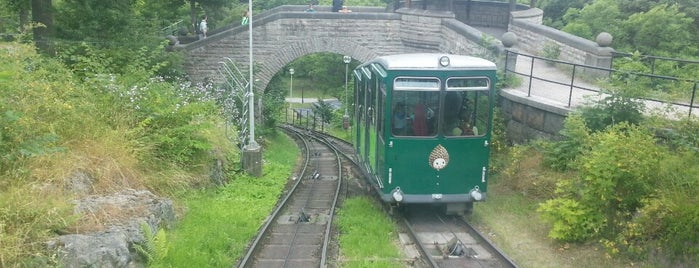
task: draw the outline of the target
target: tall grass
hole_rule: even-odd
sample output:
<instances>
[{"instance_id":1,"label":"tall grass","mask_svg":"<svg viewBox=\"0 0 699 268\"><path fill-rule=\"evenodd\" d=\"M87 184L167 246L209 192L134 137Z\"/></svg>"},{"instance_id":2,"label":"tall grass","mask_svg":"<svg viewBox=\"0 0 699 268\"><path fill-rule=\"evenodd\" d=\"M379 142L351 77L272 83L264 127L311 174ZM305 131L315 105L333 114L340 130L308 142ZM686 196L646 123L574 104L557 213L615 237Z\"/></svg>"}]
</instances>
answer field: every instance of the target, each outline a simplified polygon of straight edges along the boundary
<instances>
[{"instance_id":1,"label":"tall grass","mask_svg":"<svg viewBox=\"0 0 699 268\"><path fill-rule=\"evenodd\" d=\"M207 88L165 79L133 79L153 76L153 72L135 66L149 66L131 62L124 70L134 70L134 74L121 75L96 73L104 68L82 69L79 76L59 61L38 55L32 46L13 43L0 45L0 267L30 266L35 267L56 264L55 253L45 251L45 242L59 234L93 230L102 224L74 214L71 202L86 194L110 193L125 188L148 189L160 195L173 195L209 185L208 174L212 159L224 159L235 154L235 146L224 137L220 116ZM100 61L103 51L91 50L90 54L78 57L87 64L98 67L106 63ZM86 190L74 191L72 178L85 178ZM135 52L147 59L148 50Z\"/></svg>"},{"instance_id":2,"label":"tall grass","mask_svg":"<svg viewBox=\"0 0 699 268\"><path fill-rule=\"evenodd\" d=\"M167 256L161 261L152 265L154 267L230 267L244 254L246 246L254 237L258 229L271 212L282 192L292 170L299 152L295 144L288 138L282 135L273 136L265 144L263 155L263 177L257 178L239 174L229 174L230 182L220 189L208 189L195 192L183 197L183 201L187 209L182 219L174 229L169 231L168 238L170 245Z\"/></svg>"},{"instance_id":3,"label":"tall grass","mask_svg":"<svg viewBox=\"0 0 699 268\"><path fill-rule=\"evenodd\" d=\"M338 213L337 225L340 233L339 241L340 247L340 267L402 267L400 260L401 255L394 242L397 236L395 225L392 221L376 204L366 197L359 197L355 198L351 198L345 201Z\"/></svg>"}]
</instances>

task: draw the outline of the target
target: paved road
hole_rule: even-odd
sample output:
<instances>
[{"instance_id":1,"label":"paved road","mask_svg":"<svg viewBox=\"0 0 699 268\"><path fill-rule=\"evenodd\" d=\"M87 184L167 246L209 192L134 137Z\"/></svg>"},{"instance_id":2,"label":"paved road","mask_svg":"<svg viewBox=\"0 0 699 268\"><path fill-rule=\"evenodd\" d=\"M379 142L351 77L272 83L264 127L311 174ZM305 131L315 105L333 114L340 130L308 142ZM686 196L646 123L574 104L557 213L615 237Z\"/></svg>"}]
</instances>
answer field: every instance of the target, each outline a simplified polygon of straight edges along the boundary
<instances>
[{"instance_id":1,"label":"paved road","mask_svg":"<svg viewBox=\"0 0 699 268\"><path fill-rule=\"evenodd\" d=\"M285 98L286 102L295 103L314 103L318 101L318 98L303 98L303 102L301 98L296 97L290 98L291 97L287 97ZM339 101L335 98L330 98L326 99L323 99L324 102L334 102Z\"/></svg>"},{"instance_id":2,"label":"paved road","mask_svg":"<svg viewBox=\"0 0 699 268\"><path fill-rule=\"evenodd\" d=\"M596 84L587 82L579 77L572 79L572 68L569 66L553 66L540 59L536 59L520 55L517 59L516 72L522 83L516 87L505 89L509 93L529 98L536 101L543 102L548 104L567 109L575 109L583 105L600 100L610 95L601 93L600 94L601 86ZM644 100L645 109L644 113L647 115L656 115L672 119L677 119L686 118L689 113L689 107L648 100ZM699 108L696 107L692 110L693 118L699 117ZM529 75L519 75L532 73L534 78L530 79ZM520 53L529 53L520 51Z\"/></svg>"},{"instance_id":3,"label":"paved road","mask_svg":"<svg viewBox=\"0 0 699 268\"><path fill-rule=\"evenodd\" d=\"M502 89L511 94L528 98L532 100L565 109L573 110L591 101L602 99L608 95L597 93L600 89L598 85L588 83L579 78L572 80L571 68L550 65L544 61L523 56L518 56L515 72L523 74L533 73L534 80L526 75L513 74L518 76L522 82L518 87ZM662 115L668 118L686 118L690 108L682 106L669 105L655 101L645 101L647 115L653 113ZM477 27L481 31L494 37L500 39L506 30L501 28ZM536 55L536 52L523 51L515 45L514 49L523 54ZM286 102L301 103L301 98L286 98ZM317 102L317 98L304 98L303 103ZM694 118L699 117L699 108L694 108L693 113ZM328 99L324 101L335 101L338 99ZM574 87L569 86L574 82Z\"/></svg>"},{"instance_id":4,"label":"paved road","mask_svg":"<svg viewBox=\"0 0 699 268\"><path fill-rule=\"evenodd\" d=\"M517 87L502 89L511 94L529 98L535 101L552 105L565 109L574 109L593 101L597 101L609 95L599 93L601 86L583 81L579 76L572 80L572 68L568 66L553 66L542 60L523 56L518 56L515 71L522 74L532 74L533 80L527 75L517 75L523 82ZM689 107L662 103L663 102L644 100L646 108L645 113L661 115L667 118L686 118L689 113ZM478 29L499 39L505 33L505 29L484 27L478 27ZM514 49L523 54L538 55L534 52L521 50L516 45ZM695 107L692 112L694 118L699 117L699 108ZM569 86L572 82L574 87ZM580 72L579 68L576 73Z\"/></svg>"}]
</instances>

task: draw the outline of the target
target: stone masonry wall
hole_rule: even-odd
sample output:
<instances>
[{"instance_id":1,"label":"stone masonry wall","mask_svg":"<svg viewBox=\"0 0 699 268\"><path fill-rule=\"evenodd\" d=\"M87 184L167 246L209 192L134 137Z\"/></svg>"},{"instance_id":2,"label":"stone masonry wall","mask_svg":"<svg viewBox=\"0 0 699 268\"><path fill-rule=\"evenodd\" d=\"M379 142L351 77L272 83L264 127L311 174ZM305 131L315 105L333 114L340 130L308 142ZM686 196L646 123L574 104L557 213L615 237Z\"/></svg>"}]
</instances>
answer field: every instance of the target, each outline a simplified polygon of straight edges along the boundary
<instances>
[{"instance_id":1,"label":"stone masonry wall","mask_svg":"<svg viewBox=\"0 0 699 268\"><path fill-rule=\"evenodd\" d=\"M401 8L389 13L381 9L364 8L354 9L362 11L347 14L326 12L307 13L299 6L283 6L253 17L253 30L256 89L265 88L270 79L287 64L300 57L317 52L331 52L350 56L354 59L363 62L381 55L420 52L439 52L472 55L498 61L504 48L499 40L491 38L484 40L484 35L478 30L458 20L459 13ZM222 63L230 59L243 73L247 73L248 57L248 28L236 25L214 32L208 39L177 47L186 53L186 70L195 81L220 81L223 76L217 72ZM594 42L560 32L541 25L541 13L535 9L515 12L508 29L517 35L519 50L537 52L547 42L557 42L563 50L560 59L581 64L604 65L609 48L602 48ZM545 103L504 93L501 104L505 112L511 140L522 141L540 137L555 137L560 130L567 111ZM497 66L505 66L500 61ZM484 6L483 12L489 8ZM488 27L490 22L484 22Z\"/></svg>"},{"instance_id":2,"label":"stone masonry wall","mask_svg":"<svg viewBox=\"0 0 699 268\"><path fill-rule=\"evenodd\" d=\"M559 60L577 64L594 66L602 68L610 68L613 49L608 47L602 47L595 42L546 26L542 25L536 14L539 13L543 16L543 12L537 8L525 11L513 12L513 20L509 23L508 31L515 33L518 38L518 47L525 53L537 56L542 56L541 49L550 43L558 45L561 50Z\"/></svg>"},{"instance_id":3,"label":"stone masonry wall","mask_svg":"<svg viewBox=\"0 0 699 268\"><path fill-rule=\"evenodd\" d=\"M293 60L308 54L320 52L332 52L350 56L354 59L365 61L380 55L410 52L403 44L400 30L401 16L395 13L352 13L346 14L325 12L309 13L299 12L291 12L275 13L253 17L253 52L256 69L255 78L260 80L256 85L264 88L274 74ZM186 54L185 70L196 81L212 80L217 81L223 79L218 70L225 58L230 58L243 73L247 71L249 59L249 34L246 27L239 26L213 35L204 40L182 47Z\"/></svg>"},{"instance_id":4,"label":"stone masonry wall","mask_svg":"<svg viewBox=\"0 0 699 268\"><path fill-rule=\"evenodd\" d=\"M453 11L456 15L456 19L473 26L480 26L502 28L506 28L509 23L509 19L510 6L509 2L477 1L454 1L453 7ZM518 5L515 7L519 10L529 9L526 6Z\"/></svg>"},{"instance_id":5,"label":"stone masonry wall","mask_svg":"<svg viewBox=\"0 0 699 268\"><path fill-rule=\"evenodd\" d=\"M556 139L560 138L559 131L563 129L564 121L568 114L571 110L556 104L550 103L545 99L534 96L528 97L522 92L514 90L500 90L501 99L499 104L506 123L507 133L507 139L516 143L525 143L532 140L539 139Z\"/></svg>"}]
</instances>

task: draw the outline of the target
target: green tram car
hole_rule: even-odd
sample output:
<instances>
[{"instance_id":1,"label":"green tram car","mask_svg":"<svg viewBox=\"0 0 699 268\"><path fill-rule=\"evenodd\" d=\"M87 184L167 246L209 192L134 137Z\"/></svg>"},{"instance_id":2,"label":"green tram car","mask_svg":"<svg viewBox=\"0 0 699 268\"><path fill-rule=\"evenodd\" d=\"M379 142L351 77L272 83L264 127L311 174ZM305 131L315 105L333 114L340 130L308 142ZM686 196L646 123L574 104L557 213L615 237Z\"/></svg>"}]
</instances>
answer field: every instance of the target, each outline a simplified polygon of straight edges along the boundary
<instances>
[{"instance_id":1,"label":"green tram car","mask_svg":"<svg viewBox=\"0 0 699 268\"><path fill-rule=\"evenodd\" d=\"M491 61L470 56L422 53L383 56L367 62L353 70L354 82L354 145L357 155L371 184L382 200L396 206L412 204L433 204L445 209L445 214L457 214L470 213L475 201L484 201L486 197L491 131L493 113L494 89L496 82L496 65Z\"/></svg>"}]
</instances>

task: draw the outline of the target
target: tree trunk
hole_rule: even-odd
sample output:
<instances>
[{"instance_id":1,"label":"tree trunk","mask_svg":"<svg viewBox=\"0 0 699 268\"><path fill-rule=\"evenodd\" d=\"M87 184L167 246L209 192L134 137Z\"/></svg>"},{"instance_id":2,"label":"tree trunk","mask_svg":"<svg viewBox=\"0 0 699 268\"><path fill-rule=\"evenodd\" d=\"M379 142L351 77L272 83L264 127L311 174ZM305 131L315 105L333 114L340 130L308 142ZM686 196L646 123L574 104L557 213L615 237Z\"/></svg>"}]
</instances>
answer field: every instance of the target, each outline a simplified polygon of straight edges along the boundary
<instances>
[{"instance_id":1,"label":"tree trunk","mask_svg":"<svg viewBox=\"0 0 699 268\"><path fill-rule=\"evenodd\" d=\"M19 24L20 32L23 33L25 32L26 28L29 23L29 10L27 9L23 8L19 10Z\"/></svg>"},{"instance_id":2,"label":"tree trunk","mask_svg":"<svg viewBox=\"0 0 699 268\"><path fill-rule=\"evenodd\" d=\"M190 0L190 16L192 28L194 33L198 32L197 31L197 24L196 5L196 1L194 0Z\"/></svg>"},{"instance_id":3,"label":"tree trunk","mask_svg":"<svg viewBox=\"0 0 699 268\"><path fill-rule=\"evenodd\" d=\"M32 17L34 22L42 24L40 25L42 26L33 28L34 41L38 50L42 53L49 54L53 54L53 48L50 42L54 31L53 19L52 0L31 0Z\"/></svg>"}]
</instances>

